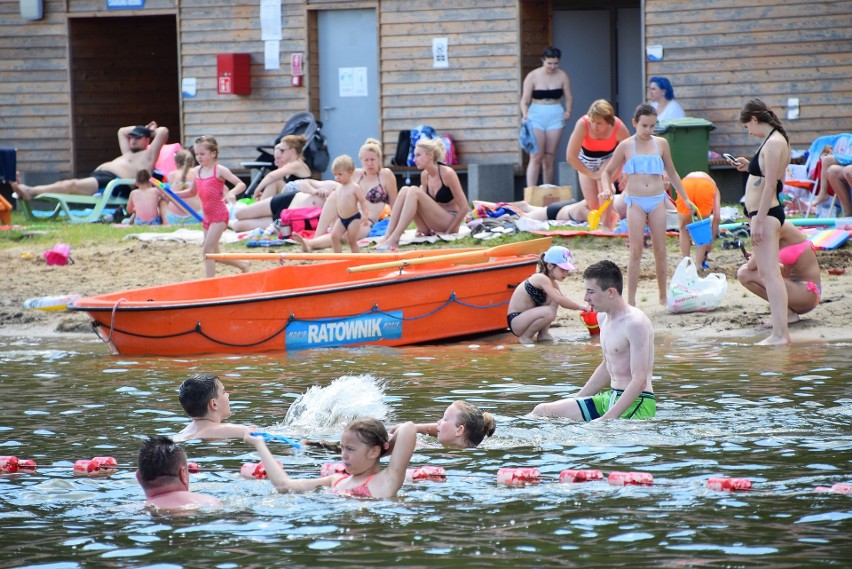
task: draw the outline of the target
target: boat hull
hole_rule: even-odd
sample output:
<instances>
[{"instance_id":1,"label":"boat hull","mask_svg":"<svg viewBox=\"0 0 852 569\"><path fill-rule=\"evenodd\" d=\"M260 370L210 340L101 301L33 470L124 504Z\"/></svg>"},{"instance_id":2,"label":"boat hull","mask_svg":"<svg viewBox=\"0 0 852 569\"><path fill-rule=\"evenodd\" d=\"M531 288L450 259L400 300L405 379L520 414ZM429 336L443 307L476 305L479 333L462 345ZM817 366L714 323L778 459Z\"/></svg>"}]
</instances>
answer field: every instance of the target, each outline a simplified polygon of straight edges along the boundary
<instances>
[{"instance_id":1,"label":"boat hull","mask_svg":"<svg viewBox=\"0 0 852 569\"><path fill-rule=\"evenodd\" d=\"M88 312L98 333L116 354L182 356L208 353L238 353L365 345L399 346L506 329L507 303L515 287L534 271L537 256L477 260L468 264L433 263L396 270L354 274L346 271L355 261L343 261L297 266L285 266L263 271L78 299L68 308Z\"/></svg>"}]
</instances>

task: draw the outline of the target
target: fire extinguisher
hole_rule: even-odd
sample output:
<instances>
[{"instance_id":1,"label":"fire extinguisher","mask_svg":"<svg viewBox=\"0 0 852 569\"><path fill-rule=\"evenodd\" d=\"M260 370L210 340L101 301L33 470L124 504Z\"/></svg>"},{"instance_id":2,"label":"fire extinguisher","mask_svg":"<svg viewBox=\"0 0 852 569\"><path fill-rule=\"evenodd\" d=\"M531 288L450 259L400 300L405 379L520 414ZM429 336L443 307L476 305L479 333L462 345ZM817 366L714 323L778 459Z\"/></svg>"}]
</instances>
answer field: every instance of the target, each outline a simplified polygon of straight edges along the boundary
<instances>
[{"instance_id":1,"label":"fire extinguisher","mask_svg":"<svg viewBox=\"0 0 852 569\"><path fill-rule=\"evenodd\" d=\"M301 53L292 53L291 56L290 61L292 80L292 86L297 87L301 87L303 83L302 79L303 77L303 66L302 68L303 57Z\"/></svg>"}]
</instances>

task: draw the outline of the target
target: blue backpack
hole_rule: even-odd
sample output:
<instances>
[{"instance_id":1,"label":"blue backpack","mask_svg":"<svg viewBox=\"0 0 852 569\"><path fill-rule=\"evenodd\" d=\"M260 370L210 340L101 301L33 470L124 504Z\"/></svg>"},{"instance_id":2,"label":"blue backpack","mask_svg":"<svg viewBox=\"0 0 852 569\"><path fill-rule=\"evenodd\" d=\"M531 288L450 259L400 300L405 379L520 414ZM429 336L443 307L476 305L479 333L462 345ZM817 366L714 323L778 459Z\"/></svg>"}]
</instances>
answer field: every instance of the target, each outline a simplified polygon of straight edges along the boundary
<instances>
[{"instance_id":1,"label":"blue backpack","mask_svg":"<svg viewBox=\"0 0 852 569\"><path fill-rule=\"evenodd\" d=\"M438 138L438 135L433 127L426 125L419 125L410 131L410 147L407 162L407 166L415 166L414 157L415 147L417 143L421 138L432 139Z\"/></svg>"}]
</instances>

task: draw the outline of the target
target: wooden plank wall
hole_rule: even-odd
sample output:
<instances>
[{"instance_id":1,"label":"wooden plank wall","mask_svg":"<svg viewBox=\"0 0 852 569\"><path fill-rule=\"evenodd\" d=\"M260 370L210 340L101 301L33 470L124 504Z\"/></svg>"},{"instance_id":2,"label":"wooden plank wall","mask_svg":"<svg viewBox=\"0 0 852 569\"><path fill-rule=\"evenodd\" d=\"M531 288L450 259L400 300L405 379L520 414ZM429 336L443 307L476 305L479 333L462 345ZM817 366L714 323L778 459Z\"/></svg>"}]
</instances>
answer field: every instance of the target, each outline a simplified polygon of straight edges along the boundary
<instances>
[{"instance_id":1,"label":"wooden plank wall","mask_svg":"<svg viewBox=\"0 0 852 569\"><path fill-rule=\"evenodd\" d=\"M381 105L382 135L388 160L394 154L398 131L422 124L432 125L437 131L451 134L456 141L461 163L517 163L519 159L517 136L519 124L518 104L520 95L519 26L517 0L453 0L451 9L441 0L382 0L380 13ZM436 37L448 37L449 69L432 68L432 39Z\"/></svg>"},{"instance_id":2,"label":"wooden plank wall","mask_svg":"<svg viewBox=\"0 0 852 569\"><path fill-rule=\"evenodd\" d=\"M645 29L647 45L660 44L664 49L664 60L646 63L647 76L666 76L672 81L676 97L689 115L706 118L717 126L710 136L711 150L751 156L760 142L747 136L737 117L742 106L751 97L762 98L778 115L790 135L793 148L807 150L814 139L821 135L852 130L852 1L814 0L706 0L697 11L696 3L688 0L646 0ZM788 97L799 97L800 119L786 120L786 106Z\"/></svg>"}]
</instances>

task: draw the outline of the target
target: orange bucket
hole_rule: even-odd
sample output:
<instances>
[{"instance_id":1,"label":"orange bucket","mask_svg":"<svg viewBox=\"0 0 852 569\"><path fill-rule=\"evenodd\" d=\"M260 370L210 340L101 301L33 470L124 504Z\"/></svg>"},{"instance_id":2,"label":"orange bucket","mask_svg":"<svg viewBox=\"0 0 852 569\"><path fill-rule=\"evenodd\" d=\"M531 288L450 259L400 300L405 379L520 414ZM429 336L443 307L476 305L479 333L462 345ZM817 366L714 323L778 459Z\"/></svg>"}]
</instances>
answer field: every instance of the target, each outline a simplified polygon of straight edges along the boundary
<instances>
[{"instance_id":1,"label":"orange bucket","mask_svg":"<svg viewBox=\"0 0 852 569\"><path fill-rule=\"evenodd\" d=\"M582 311L580 315L583 322L592 336L599 335L600 331L598 323L597 314L595 311Z\"/></svg>"}]
</instances>

